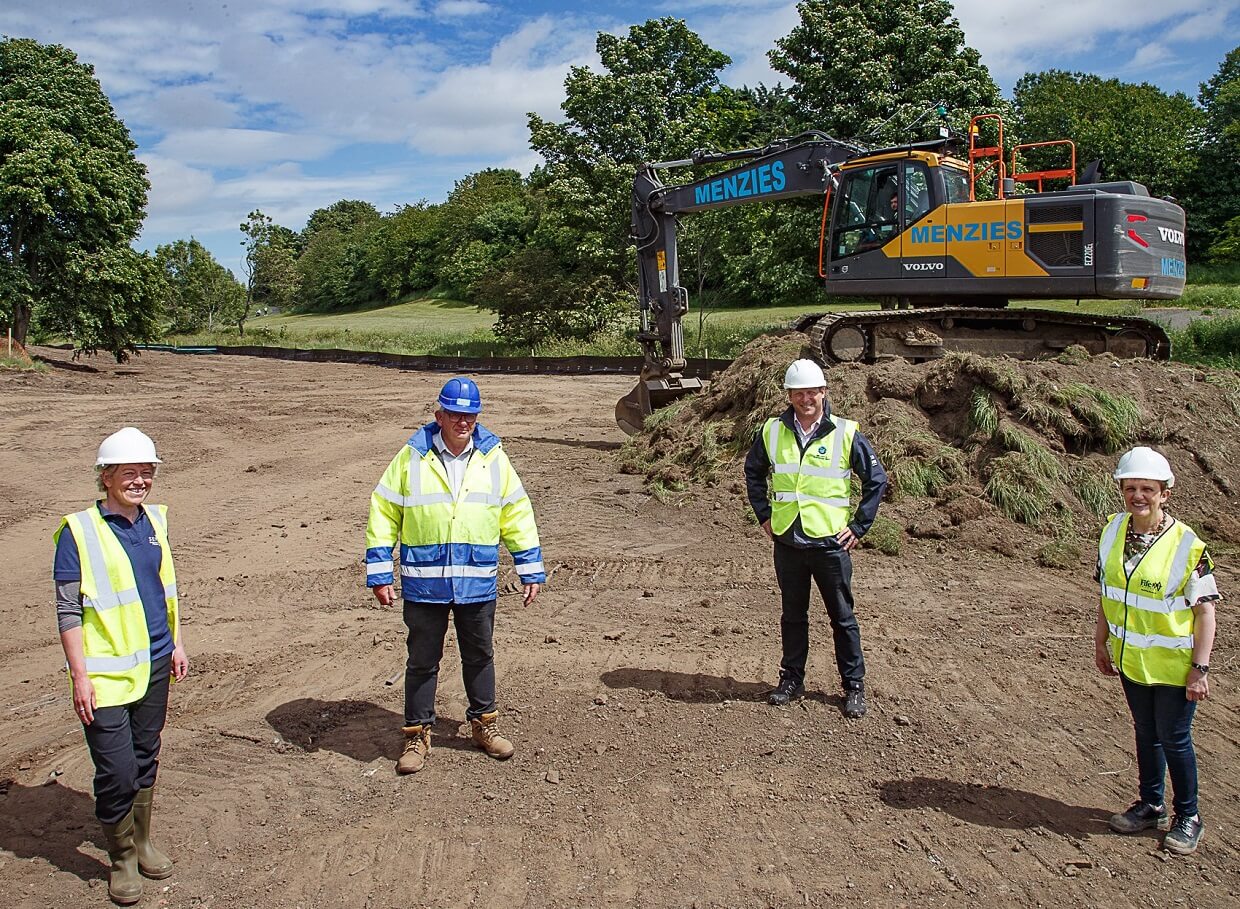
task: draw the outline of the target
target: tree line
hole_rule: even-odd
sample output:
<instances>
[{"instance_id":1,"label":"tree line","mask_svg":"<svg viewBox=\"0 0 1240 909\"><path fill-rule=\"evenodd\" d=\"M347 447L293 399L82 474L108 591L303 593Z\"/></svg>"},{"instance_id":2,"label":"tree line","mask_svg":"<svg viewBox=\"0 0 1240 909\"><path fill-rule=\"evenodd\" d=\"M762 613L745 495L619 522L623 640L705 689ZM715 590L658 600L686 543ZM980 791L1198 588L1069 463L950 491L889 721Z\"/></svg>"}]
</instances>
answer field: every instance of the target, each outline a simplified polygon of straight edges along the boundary
<instances>
[{"instance_id":1,"label":"tree line","mask_svg":"<svg viewBox=\"0 0 1240 909\"><path fill-rule=\"evenodd\" d=\"M675 18L660 18L596 39L601 68L574 67L566 79L561 121L528 115L530 145L543 159L530 175L492 168L462 177L443 203L415 202L384 213L365 200L342 200L312 213L302 231L291 230L255 209L240 226L245 246L244 282L238 281L194 239L177 241L144 255L129 247L140 227L149 186L131 140L90 71L66 49L17 38L0 42L0 315L22 339L28 328L70 336L81 348L124 354L133 344L162 334L237 327L267 308L322 313L434 292L495 311L497 336L520 345L631 330L635 298L634 254L629 228L633 171L644 162L687 158L695 150L756 146L813 128L875 147L925 137L908 128L941 103L954 130L963 135L972 113L1002 113L1009 142L1061 138L1076 140L1079 161L1102 158L1107 178L1144 182L1154 195L1174 195L1187 210L1191 260L1240 261L1240 48L1232 49L1195 99L1151 86L1057 70L1026 74L1006 100L964 35L948 0L897 0L884 4L856 4L848 0L802 0L799 23L767 53L787 85L732 88L719 75L732 61ZM681 281L696 292L695 305L809 305L821 291L816 269L820 201L802 200L699 213L681 224ZM699 178L706 169L674 171L676 183Z\"/></svg>"}]
</instances>

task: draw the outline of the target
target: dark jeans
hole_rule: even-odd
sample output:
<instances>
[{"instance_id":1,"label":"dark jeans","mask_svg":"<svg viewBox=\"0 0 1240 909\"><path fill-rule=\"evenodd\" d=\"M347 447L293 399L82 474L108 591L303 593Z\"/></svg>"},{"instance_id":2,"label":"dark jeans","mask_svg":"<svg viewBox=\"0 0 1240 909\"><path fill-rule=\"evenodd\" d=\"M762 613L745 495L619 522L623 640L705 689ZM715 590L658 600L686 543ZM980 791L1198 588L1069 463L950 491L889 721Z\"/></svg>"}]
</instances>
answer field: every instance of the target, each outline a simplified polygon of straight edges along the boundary
<instances>
[{"instance_id":1,"label":"dark jeans","mask_svg":"<svg viewBox=\"0 0 1240 909\"><path fill-rule=\"evenodd\" d=\"M851 587L852 567L849 553L839 550L792 547L776 541L774 545L774 566L782 597L782 645L781 678L790 678L803 684L809 650L809 608L811 579L816 583L827 609L833 632L836 660L843 687L847 690L862 689L865 671L859 627L854 613Z\"/></svg>"},{"instance_id":2,"label":"dark jeans","mask_svg":"<svg viewBox=\"0 0 1240 909\"><path fill-rule=\"evenodd\" d=\"M151 679L146 693L140 700L126 705L96 708L92 723L83 727L96 772L94 782L96 816L103 824L116 824L129 813L138 790L153 787L157 775L161 741L167 711L171 658L170 654L153 661L151 668Z\"/></svg>"},{"instance_id":3,"label":"dark jeans","mask_svg":"<svg viewBox=\"0 0 1240 909\"><path fill-rule=\"evenodd\" d=\"M1164 801L1165 778L1169 770L1174 795L1173 810L1176 815L1192 816L1198 813L1198 779L1196 759L1191 736L1191 727L1197 702L1187 700L1185 687L1139 684L1121 676L1123 688L1134 721L1139 777L1139 795L1142 801L1151 805L1162 805Z\"/></svg>"},{"instance_id":4,"label":"dark jeans","mask_svg":"<svg viewBox=\"0 0 1240 909\"><path fill-rule=\"evenodd\" d=\"M407 642L408 657L405 678L405 726L428 725L435 723L435 698L439 668L450 612L454 621L461 658L464 685L469 704L465 718L475 719L495 710L495 674L492 647L496 600L474 604L445 604L404 602L404 619L409 631Z\"/></svg>"}]
</instances>

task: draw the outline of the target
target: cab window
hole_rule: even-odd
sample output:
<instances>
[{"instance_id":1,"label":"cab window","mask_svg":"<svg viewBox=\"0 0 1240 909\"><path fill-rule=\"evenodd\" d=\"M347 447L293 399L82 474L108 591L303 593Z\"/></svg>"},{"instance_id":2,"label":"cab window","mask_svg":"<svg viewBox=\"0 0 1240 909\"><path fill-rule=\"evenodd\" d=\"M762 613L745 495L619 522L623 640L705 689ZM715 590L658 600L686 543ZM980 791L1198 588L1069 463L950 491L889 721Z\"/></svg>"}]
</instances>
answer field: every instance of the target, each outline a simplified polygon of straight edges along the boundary
<instances>
[{"instance_id":1,"label":"cab window","mask_svg":"<svg viewBox=\"0 0 1240 909\"><path fill-rule=\"evenodd\" d=\"M930 211L931 201L928 170L924 164L911 162L904 164L904 207L905 227L916 222Z\"/></svg>"},{"instance_id":2,"label":"cab window","mask_svg":"<svg viewBox=\"0 0 1240 909\"><path fill-rule=\"evenodd\" d=\"M943 177L946 200L949 203L969 202L969 180L967 172L944 166L939 169Z\"/></svg>"},{"instance_id":3,"label":"cab window","mask_svg":"<svg viewBox=\"0 0 1240 909\"><path fill-rule=\"evenodd\" d=\"M898 233L898 173L896 164L883 164L850 172L843 179L836 204L835 229L832 238L832 258L838 259L881 247Z\"/></svg>"}]
</instances>

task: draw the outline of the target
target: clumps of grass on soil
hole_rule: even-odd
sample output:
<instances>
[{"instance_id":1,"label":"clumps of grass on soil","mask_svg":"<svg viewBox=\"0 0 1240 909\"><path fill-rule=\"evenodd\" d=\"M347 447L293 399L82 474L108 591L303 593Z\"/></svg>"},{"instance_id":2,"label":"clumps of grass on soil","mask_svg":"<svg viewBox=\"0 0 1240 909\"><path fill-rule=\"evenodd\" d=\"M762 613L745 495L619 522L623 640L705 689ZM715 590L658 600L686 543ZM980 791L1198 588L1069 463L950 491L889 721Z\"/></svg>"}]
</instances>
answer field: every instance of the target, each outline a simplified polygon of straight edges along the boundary
<instances>
[{"instance_id":1,"label":"clumps of grass on soil","mask_svg":"<svg viewBox=\"0 0 1240 909\"><path fill-rule=\"evenodd\" d=\"M704 393L681 399L647 417L642 432L629 438L620 449L619 461L622 472L644 475L648 488L657 496L687 489L691 484L716 485L725 470L735 475L739 468L732 462L747 449L757 428L769 417L780 413L788 404L781 380L789 362L800 357L809 338L801 333L762 336L745 348L729 369L717 375Z\"/></svg>"},{"instance_id":2,"label":"clumps of grass on soil","mask_svg":"<svg viewBox=\"0 0 1240 909\"><path fill-rule=\"evenodd\" d=\"M827 370L828 392L836 413L857 421L888 470L891 484L879 519L864 540L869 548L897 549L906 537L1032 556L1048 567L1077 567L1084 542L1097 533L1105 516L1123 508L1111 476L1117 453L1134 445L1149 444L1169 456L1178 478L1172 512L1195 525L1215 527L1210 543L1240 546L1240 512L1234 495L1240 443L1240 373L1092 354L1077 346L1041 362L955 353L927 363L842 364ZM759 425L788 406L781 379L789 362L808 353L808 337L790 332L755 339L728 369L716 375L706 392L659 412L621 450L622 469L641 474L655 494L741 478L741 459Z\"/></svg>"},{"instance_id":3,"label":"clumps of grass on soil","mask_svg":"<svg viewBox=\"0 0 1240 909\"><path fill-rule=\"evenodd\" d=\"M899 555L904 534L900 525L892 519L879 515L875 520L867 534L862 539L862 547L875 549L889 556Z\"/></svg>"}]
</instances>

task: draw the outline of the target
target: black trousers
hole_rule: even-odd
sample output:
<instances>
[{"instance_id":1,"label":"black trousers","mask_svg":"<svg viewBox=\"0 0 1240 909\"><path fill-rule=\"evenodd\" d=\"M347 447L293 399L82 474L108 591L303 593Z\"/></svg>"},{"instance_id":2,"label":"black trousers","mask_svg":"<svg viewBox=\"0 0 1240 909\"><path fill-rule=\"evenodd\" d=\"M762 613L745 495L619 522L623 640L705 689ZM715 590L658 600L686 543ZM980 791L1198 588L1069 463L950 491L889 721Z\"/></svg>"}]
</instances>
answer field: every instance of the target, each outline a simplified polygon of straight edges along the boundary
<instances>
[{"instance_id":1,"label":"black trousers","mask_svg":"<svg viewBox=\"0 0 1240 909\"><path fill-rule=\"evenodd\" d=\"M809 650L809 608L811 578L817 586L826 606L833 633L836 660L843 688L847 690L863 688L865 671L859 627L854 613L851 587L852 567L850 554L841 550L791 547L776 540L774 547L774 566L782 597L781 633L782 641L781 678L790 678L803 684Z\"/></svg>"},{"instance_id":2,"label":"black trousers","mask_svg":"<svg viewBox=\"0 0 1240 909\"><path fill-rule=\"evenodd\" d=\"M125 705L97 708L91 724L83 726L88 746L96 769L94 784L96 817L104 824L116 824L128 814L138 791L154 785L157 775L162 733L166 719L170 678L171 653L152 662L149 687L141 700Z\"/></svg>"},{"instance_id":3,"label":"black trousers","mask_svg":"<svg viewBox=\"0 0 1240 909\"><path fill-rule=\"evenodd\" d=\"M404 602L404 620L408 629L407 648L408 655L405 678L405 726L428 725L435 723L435 699L439 669L450 613L454 621L461 658L464 685L469 704L465 718L475 719L495 710L495 674L493 658L493 636L496 600L473 604L447 604Z\"/></svg>"}]
</instances>

